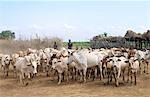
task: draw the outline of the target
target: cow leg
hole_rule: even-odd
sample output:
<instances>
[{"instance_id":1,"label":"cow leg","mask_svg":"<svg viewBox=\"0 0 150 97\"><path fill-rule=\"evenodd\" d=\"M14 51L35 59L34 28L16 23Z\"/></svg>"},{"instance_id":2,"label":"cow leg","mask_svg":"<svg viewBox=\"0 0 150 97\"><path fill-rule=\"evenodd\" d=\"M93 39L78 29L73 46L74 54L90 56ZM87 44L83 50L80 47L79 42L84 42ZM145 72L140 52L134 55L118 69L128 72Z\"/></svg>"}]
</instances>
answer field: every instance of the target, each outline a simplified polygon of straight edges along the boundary
<instances>
[{"instance_id":1,"label":"cow leg","mask_svg":"<svg viewBox=\"0 0 150 97\"><path fill-rule=\"evenodd\" d=\"M79 72L80 74L80 81L82 81L83 74L81 69Z\"/></svg>"},{"instance_id":2,"label":"cow leg","mask_svg":"<svg viewBox=\"0 0 150 97\"><path fill-rule=\"evenodd\" d=\"M69 79L69 75L68 71L65 71L65 74L67 82L68 84Z\"/></svg>"},{"instance_id":3,"label":"cow leg","mask_svg":"<svg viewBox=\"0 0 150 97\"><path fill-rule=\"evenodd\" d=\"M125 71L124 69L123 72L123 81L125 84L125 73L124 75Z\"/></svg>"},{"instance_id":4,"label":"cow leg","mask_svg":"<svg viewBox=\"0 0 150 97\"><path fill-rule=\"evenodd\" d=\"M14 77L17 77L16 66L15 67L14 65L13 70Z\"/></svg>"},{"instance_id":5,"label":"cow leg","mask_svg":"<svg viewBox=\"0 0 150 97\"><path fill-rule=\"evenodd\" d=\"M9 67L8 65L6 68L6 77L8 77Z\"/></svg>"},{"instance_id":6,"label":"cow leg","mask_svg":"<svg viewBox=\"0 0 150 97\"><path fill-rule=\"evenodd\" d=\"M46 63L42 64L43 72L46 72L46 68L45 64Z\"/></svg>"},{"instance_id":7,"label":"cow leg","mask_svg":"<svg viewBox=\"0 0 150 97\"><path fill-rule=\"evenodd\" d=\"M127 84L129 82L130 72L130 68L128 66L128 75Z\"/></svg>"},{"instance_id":8,"label":"cow leg","mask_svg":"<svg viewBox=\"0 0 150 97\"><path fill-rule=\"evenodd\" d=\"M75 71L76 72L75 68L72 69L73 75L72 76L74 81L75 79L75 73L76 75Z\"/></svg>"},{"instance_id":9,"label":"cow leg","mask_svg":"<svg viewBox=\"0 0 150 97\"><path fill-rule=\"evenodd\" d=\"M116 85L118 88L119 83L119 79L121 71L121 69L117 68L118 70L118 74L116 80Z\"/></svg>"},{"instance_id":10,"label":"cow leg","mask_svg":"<svg viewBox=\"0 0 150 97\"><path fill-rule=\"evenodd\" d=\"M4 78L6 78L6 69L7 68L3 67L4 73L3 71L4 75Z\"/></svg>"},{"instance_id":11,"label":"cow leg","mask_svg":"<svg viewBox=\"0 0 150 97\"><path fill-rule=\"evenodd\" d=\"M58 75L59 77L58 86L61 82L62 78L62 74L60 73Z\"/></svg>"},{"instance_id":12,"label":"cow leg","mask_svg":"<svg viewBox=\"0 0 150 97\"><path fill-rule=\"evenodd\" d=\"M133 74L131 72L131 85L132 83L132 76Z\"/></svg>"},{"instance_id":13,"label":"cow leg","mask_svg":"<svg viewBox=\"0 0 150 97\"><path fill-rule=\"evenodd\" d=\"M24 85L24 81L25 77L24 78L24 73L20 72L19 76L20 84L23 85Z\"/></svg>"},{"instance_id":14,"label":"cow leg","mask_svg":"<svg viewBox=\"0 0 150 97\"><path fill-rule=\"evenodd\" d=\"M105 68L106 69L107 68L102 67L102 74L103 78L105 78L106 72Z\"/></svg>"},{"instance_id":15,"label":"cow leg","mask_svg":"<svg viewBox=\"0 0 150 97\"><path fill-rule=\"evenodd\" d=\"M146 61L147 69L147 75L149 73L148 66L149 65L148 61Z\"/></svg>"},{"instance_id":16,"label":"cow leg","mask_svg":"<svg viewBox=\"0 0 150 97\"><path fill-rule=\"evenodd\" d=\"M52 70L52 80L56 79L55 78L55 70Z\"/></svg>"},{"instance_id":17,"label":"cow leg","mask_svg":"<svg viewBox=\"0 0 150 97\"><path fill-rule=\"evenodd\" d=\"M49 70L50 68L47 64L46 69L46 73L47 73L46 75L48 78L49 74Z\"/></svg>"},{"instance_id":18,"label":"cow leg","mask_svg":"<svg viewBox=\"0 0 150 97\"><path fill-rule=\"evenodd\" d=\"M144 71L142 72L146 73L146 62L145 59L143 63L145 64L143 64L144 66Z\"/></svg>"},{"instance_id":19,"label":"cow leg","mask_svg":"<svg viewBox=\"0 0 150 97\"><path fill-rule=\"evenodd\" d=\"M110 69L109 73L110 71L110 79L111 77L110 82L112 82L113 74L112 69ZM108 70L107 71L108 73Z\"/></svg>"},{"instance_id":20,"label":"cow leg","mask_svg":"<svg viewBox=\"0 0 150 97\"><path fill-rule=\"evenodd\" d=\"M92 69L90 67L87 71L88 75L87 73L88 77L89 80L91 77ZM89 72L88 73L88 71L89 71Z\"/></svg>"},{"instance_id":21,"label":"cow leg","mask_svg":"<svg viewBox=\"0 0 150 97\"><path fill-rule=\"evenodd\" d=\"M22 74L20 72L19 75L19 80L20 84L23 84L22 78Z\"/></svg>"},{"instance_id":22,"label":"cow leg","mask_svg":"<svg viewBox=\"0 0 150 97\"><path fill-rule=\"evenodd\" d=\"M107 84L109 84L110 76L110 72L107 72L107 78L108 76Z\"/></svg>"},{"instance_id":23,"label":"cow leg","mask_svg":"<svg viewBox=\"0 0 150 97\"><path fill-rule=\"evenodd\" d=\"M93 79L94 81L97 77L97 68L95 66L94 70L95 69L94 73L95 71L95 75Z\"/></svg>"},{"instance_id":24,"label":"cow leg","mask_svg":"<svg viewBox=\"0 0 150 97\"><path fill-rule=\"evenodd\" d=\"M65 79L65 72L63 72L62 75L62 81L66 80Z\"/></svg>"},{"instance_id":25,"label":"cow leg","mask_svg":"<svg viewBox=\"0 0 150 97\"><path fill-rule=\"evenodd\" d=\"M100 71L99 69L100 73L100 81L102 78L102 66L99 66Z\"/></svg>"},{"instance_id":26,"label":"cow leg","mask_svg":"<svg viewBox=\"0 0 150 97\"><path fill-rule=\"evenodd\" d=\"M135 82L135 86L136 84L136 71L134 74Z\"/></svg>"},{"instance_id":27,"label":"cow leg","mask_svg":"<svg viewBox=\"0 0 150 97\"><path fill-rule=\"evenodd\" d=\"M28 79L30 79L32 77L31 73L26 74L28 75Z\"/></svg>"},{"instance_id":28,"label":"cow leg","mask_svg":"<svg viewBox=\"0 0 150 97\"><path fill-rule=\"evenodd\" d=\"M74 75L73 77L74 73L73 68L71 68L67 71L69 71L69 76L70 74L72 81L74 79Z\"/></svg>"},{"instance_id":29,"label":"cow leg","mask_svg":"<svg viewBox=\"0 0 150 97\"><path fill-rule=\"evenodd\" d=\"M86 83L86 75L87 69L84 69L83 71L83 75L84 83Z\"/></svg>"},{"instance_id":30,"label":"cow leg","mask_svg":"<svg viewBox=\"0 0 150 97\"><path fill-rule=\"evenodd\" d=\"M75 80L79 79L78 78L78 69L75 69Z\"/></svg>"},{"instance_id":31,"label":"cow leg","mask_svg":"<svg viewBox=\"0 0 150 97\"><path fill-rule=\"evenodd\" d=\"M142 61L140 61L139 64L140 70L140 74L142 74Z\"/></svg>"}]
</instances>

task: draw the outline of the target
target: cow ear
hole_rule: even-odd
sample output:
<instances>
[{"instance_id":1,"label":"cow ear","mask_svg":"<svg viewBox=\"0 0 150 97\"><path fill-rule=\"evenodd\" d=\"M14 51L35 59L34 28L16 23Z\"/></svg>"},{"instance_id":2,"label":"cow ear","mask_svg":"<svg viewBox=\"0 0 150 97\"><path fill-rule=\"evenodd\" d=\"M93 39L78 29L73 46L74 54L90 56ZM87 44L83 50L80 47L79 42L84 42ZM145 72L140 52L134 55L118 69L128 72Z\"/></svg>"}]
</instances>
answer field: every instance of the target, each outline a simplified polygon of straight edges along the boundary
<instances>
[{"instance_id":1,"label":"cow ear","mask_svg":"<svg viewBox=\"0 0 150 97\"><path fill-rule=\"evenodd\" d=\"M112 59L109 60L112 61Z\"/></svg>"},{"instance_id":2,"label":"cow ear","mask_svg":"<svg viewBox=\"0 0 150 97\"><path fill-rule=\"evenodd\" d=\"M125 61L125 63L129 63L129 61Z\"/></svg>"},{"instance_id":3,"label":"cow ear","mask_svg":"<svg viewBox=\"0 0 150 97\"><path fill-rule=\"evenodd\" d=\"M70 51L68 51L68 54L70 54Z\"/></svg>"},{"instance_id":4,"label":"cow ear","mask_svg":"<svg viewBox=\"0 0 150 97\"><path fill-rule=\"evenodd\" d=\"M27 63L27 66L31 66L31 63Z\"/></svg>"},{"instance_id":5,"label":"cow ear","mask_svg":"<svg viewBox=\"0 0 150 97\"><path fill-rule=\"evenodd\" d=\"M118 61L121 61L119 58Z\"/></svg>"},{"instance_id":6,"label":"cow ear","mask_svg":"<svg viewBox=\"0 0 150 97\"><path fill-rule=\"evenodd\" d=\"M27 66L31 66L29 63Z\"/></svg>"},{"instance_id":7,"label":"cow ear","mask_svg":"<svg viewBox=\"0 0 150 97\"><path fill-rule=\"evenodd\" d=\"M58 62L61 62L61 60L58 60Z\"/></svg>"},{"instance_id":8,"label":"cow ear","mask_svg":"<svg viewBox=\"0 0 150 97\"><path fill-rule=\"evenodd\" d=\"M106 62L108 62L112 61L112 59L110 59Z\"/></svg>"}]
</instances>

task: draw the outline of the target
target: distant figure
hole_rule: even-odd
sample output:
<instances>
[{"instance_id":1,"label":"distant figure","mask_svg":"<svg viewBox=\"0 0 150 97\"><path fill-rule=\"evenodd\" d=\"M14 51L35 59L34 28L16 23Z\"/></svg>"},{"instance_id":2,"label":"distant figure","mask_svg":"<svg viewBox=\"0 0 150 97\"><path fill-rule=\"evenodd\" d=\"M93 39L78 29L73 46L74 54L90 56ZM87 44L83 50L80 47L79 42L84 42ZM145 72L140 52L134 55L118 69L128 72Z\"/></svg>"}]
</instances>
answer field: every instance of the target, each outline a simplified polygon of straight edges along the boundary
<instances>
[{"instance_id":1,"label":"distant figure","mask_svg":"<svg viewBox=\"0 0 150 97\"><path fill-rule=\"evenodd\" d=\"M54 43L53 49L54 47L54 49L58 49L58 47L55 41Z\"/></svg>"},{"instance_id":2,"label":"distant figure","mask_svg":"<svg viewBox=\"0 0 150 97\"><path fill-rule=\"evenodd\" d=\"M73 43L72 45L70 38L68 44L68 49L72 49Z\"/></svg>"}]
</instances>

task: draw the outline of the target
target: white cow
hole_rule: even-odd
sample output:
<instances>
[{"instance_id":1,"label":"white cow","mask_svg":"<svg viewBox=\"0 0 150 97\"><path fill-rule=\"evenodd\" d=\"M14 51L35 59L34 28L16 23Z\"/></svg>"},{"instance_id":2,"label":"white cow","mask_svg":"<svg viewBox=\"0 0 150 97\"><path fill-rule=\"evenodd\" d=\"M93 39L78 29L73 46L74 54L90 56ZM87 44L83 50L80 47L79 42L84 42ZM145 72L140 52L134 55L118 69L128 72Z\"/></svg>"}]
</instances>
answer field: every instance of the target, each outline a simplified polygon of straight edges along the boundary
<instances>
[{"instance_id":1,"label":"white cow","mask_svg":"<svg viewBox=\"0 0 150 97\"><path fill-rule=\"evenodd\" d=\"M108 81L107 79L107 84L108 84L112 81L113 69L113 61L111 56L110 58L106 58L102 60L103 72L104 70L107 75ZM104 82L104 84L105 84L105 83Z\"/></svg>"},{"instance_id":2,"label":"white cow","mask_svg":"<svg viewBox=\"0 0 150 97\"><path fill-rule=\"evenodd\" d=\"M70 63L75 62L77 65L77 69L79 70L83 70L83 79L85 83L86 81L86 77L87 69L92 67L99 66L100 68L100 64L98 55L91 53L82 53L72 52L74 53L69 53L68 62L69 65ZM97 73L95 70L95 77L97 74ZM96 70L98 69L94 69Z\"/></svg>"},{"instance_id":3,"label":"white cow","mask_svg":"<svg viewBox=\"0 0 150 97\"><path fill-rule=\"evenodd\" d=\"M68 83L68 77L69 79L68 74L68 67L66 63L63 58L57 59L58 58L54 58L52 61L52 69L56 70L58 73L58 75L59 79L58 84L60 84L62 79L62 74L63 72L66 76L67 80Z\"/></svg>"},{"instance_id":4,"label":"white cow","mask_svg":"<svg viewBox=\"0 0 150 97\"><path fill-rule=\"evenodd\" d=\"M5 77L8 76L9 67L10 65L11 59L10 55L3 55L1 61L2 68L4 72L4 75Z\"/></svg>"},{"instance_id":5,"label":"white cow","mask_svg":"<svg viewBox=\"0 0 150 97\"><path fill-rule=\"evenodd\" d=\"M49 76L49 71L51 66L50 61L51 61L52 53L47 53L49 52L45 53L47 52L43 52L40 58L41 65L43 73L44 72L46 72L46 75Z\"/></svg>"},{"instance_id":6,"label":"white cow","mask_svg":"<svg viewBox=\"0 0 150 97\"><path fill-rule=\"evenodd\" d=\"M138 71L140 67L140 64L137 58L135 57L131 57L129 60L130 66L130 70L131 82L132 84L132 78L134 73L135 82L135 86L136 84L136 76Z\"/></svg>"},{"instance_id":7,"label":"white cow","mask_svg":"<svg viewBox=\"0 0 150 97\"><path fill-rule=\"evenodd\" d=\"M125 76L124 78L125 74L124 76L126 68L130 67L129 66L129 64L128 59L122 56L120 57L114 57L112 58L113 62L113 73L115 74L116 86L120 85L119 84L118 80L119 82L119 78L122 70L123 76L123 80L125 83Z\"/></svg>"},{"instance_id":8,"label":"white cow","mask_svg":"<svg viewBox=\"0 0 150 97\"><path fill-rule=\"evenodd\" d=\"M37 73L37 65L36 61L32 60L30 56L24 56L26 57L21 57L17 58L16 63L14 65L16 69L17 76L19 76L19 82L24 85L24 84L27 85L28 83L25 84L24 82L25 76L29 76L27 77L30 78L30 74L34 74L33 75Z\"/></svg>"},{"instance_id":9,"label":"white cow","mask_svg":"<svg viewBox=\"0 0 150 97\"><path fill-rule=\"evenodd\" d=\"M137 50L135 54L135 58L137 58L140 63L140 71L141 75L144 70L144 74L146 71L148 74L148 60L150 59L150 55L149 50L144 51L138 50Z\"/></svg>"},{"instance_id":10,"label":"white cow","mask_svg":"<svg viewBox=\"0 0 150 97\"><path fill-rule=\"evenodd\" d=\"M0 54L0 64L1 66L3 54Z\"/></svg>"}]
</instances>

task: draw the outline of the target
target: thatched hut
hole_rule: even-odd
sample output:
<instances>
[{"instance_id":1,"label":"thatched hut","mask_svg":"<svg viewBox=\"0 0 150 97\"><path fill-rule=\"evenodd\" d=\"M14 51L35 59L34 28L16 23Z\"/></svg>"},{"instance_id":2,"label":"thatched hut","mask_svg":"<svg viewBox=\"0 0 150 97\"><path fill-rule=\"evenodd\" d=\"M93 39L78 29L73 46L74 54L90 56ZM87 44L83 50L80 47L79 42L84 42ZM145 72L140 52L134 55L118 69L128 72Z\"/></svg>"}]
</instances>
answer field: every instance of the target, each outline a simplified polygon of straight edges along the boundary
<instances>
[{"instance_id":1,"label":"thatched hut","mask_svg":"<svg viewBox=\"0 0 150 97\"><path fill-rule=\"evenodd\" d=\"M131 30L127 30L127 32L124 37L126 40L126 46L128 47L141 48L142 48L142 43L141 42L143 39L141 34L137 34Z\"/></svg>"},{"instance_id":2,"label":"thatched hut","mask_svg":"<svg viewBox=\"0 0 150 97\"><path fill-rule=\"evenodd\" d=\"M150 30L146 30L148 31L143 34L139 33L138 34L134 32L131 30L127 30L127 32L124 37L113 37L111 36L107 37L103 37L100 35L93 37L93 39L91 41L91 47L94 48L98 48L105 47L103 48L108 47L106 48L115 47L127 47L131 48L129 47L140 49L145 48L149 48L150 46Z\"/></svg>"},{"instance_id":3,"label":"thatched hut","mask_svg":"<svg viewBox=\"0 0 150 97\"><path fill-rule=\"evenodd\" d=\"M150 47L150 30L147 30L147 32L144 32L142 36L145 41L144 42L144 46L145 48Z\"/></svg>"},{"instance_id":4,"label":"thatched hut","mask_svg":"<svg viewBox=\"0 0 150 97\"><path fill-rule=\"evenodd\" d=\"M93 39L91 41L91 47L94 48L107 48L116 47L120 47L124 46L125 39L122 37L111 37L113 36L106 37L97 36L93 37Z\"/></svg>"}]
</instances>

